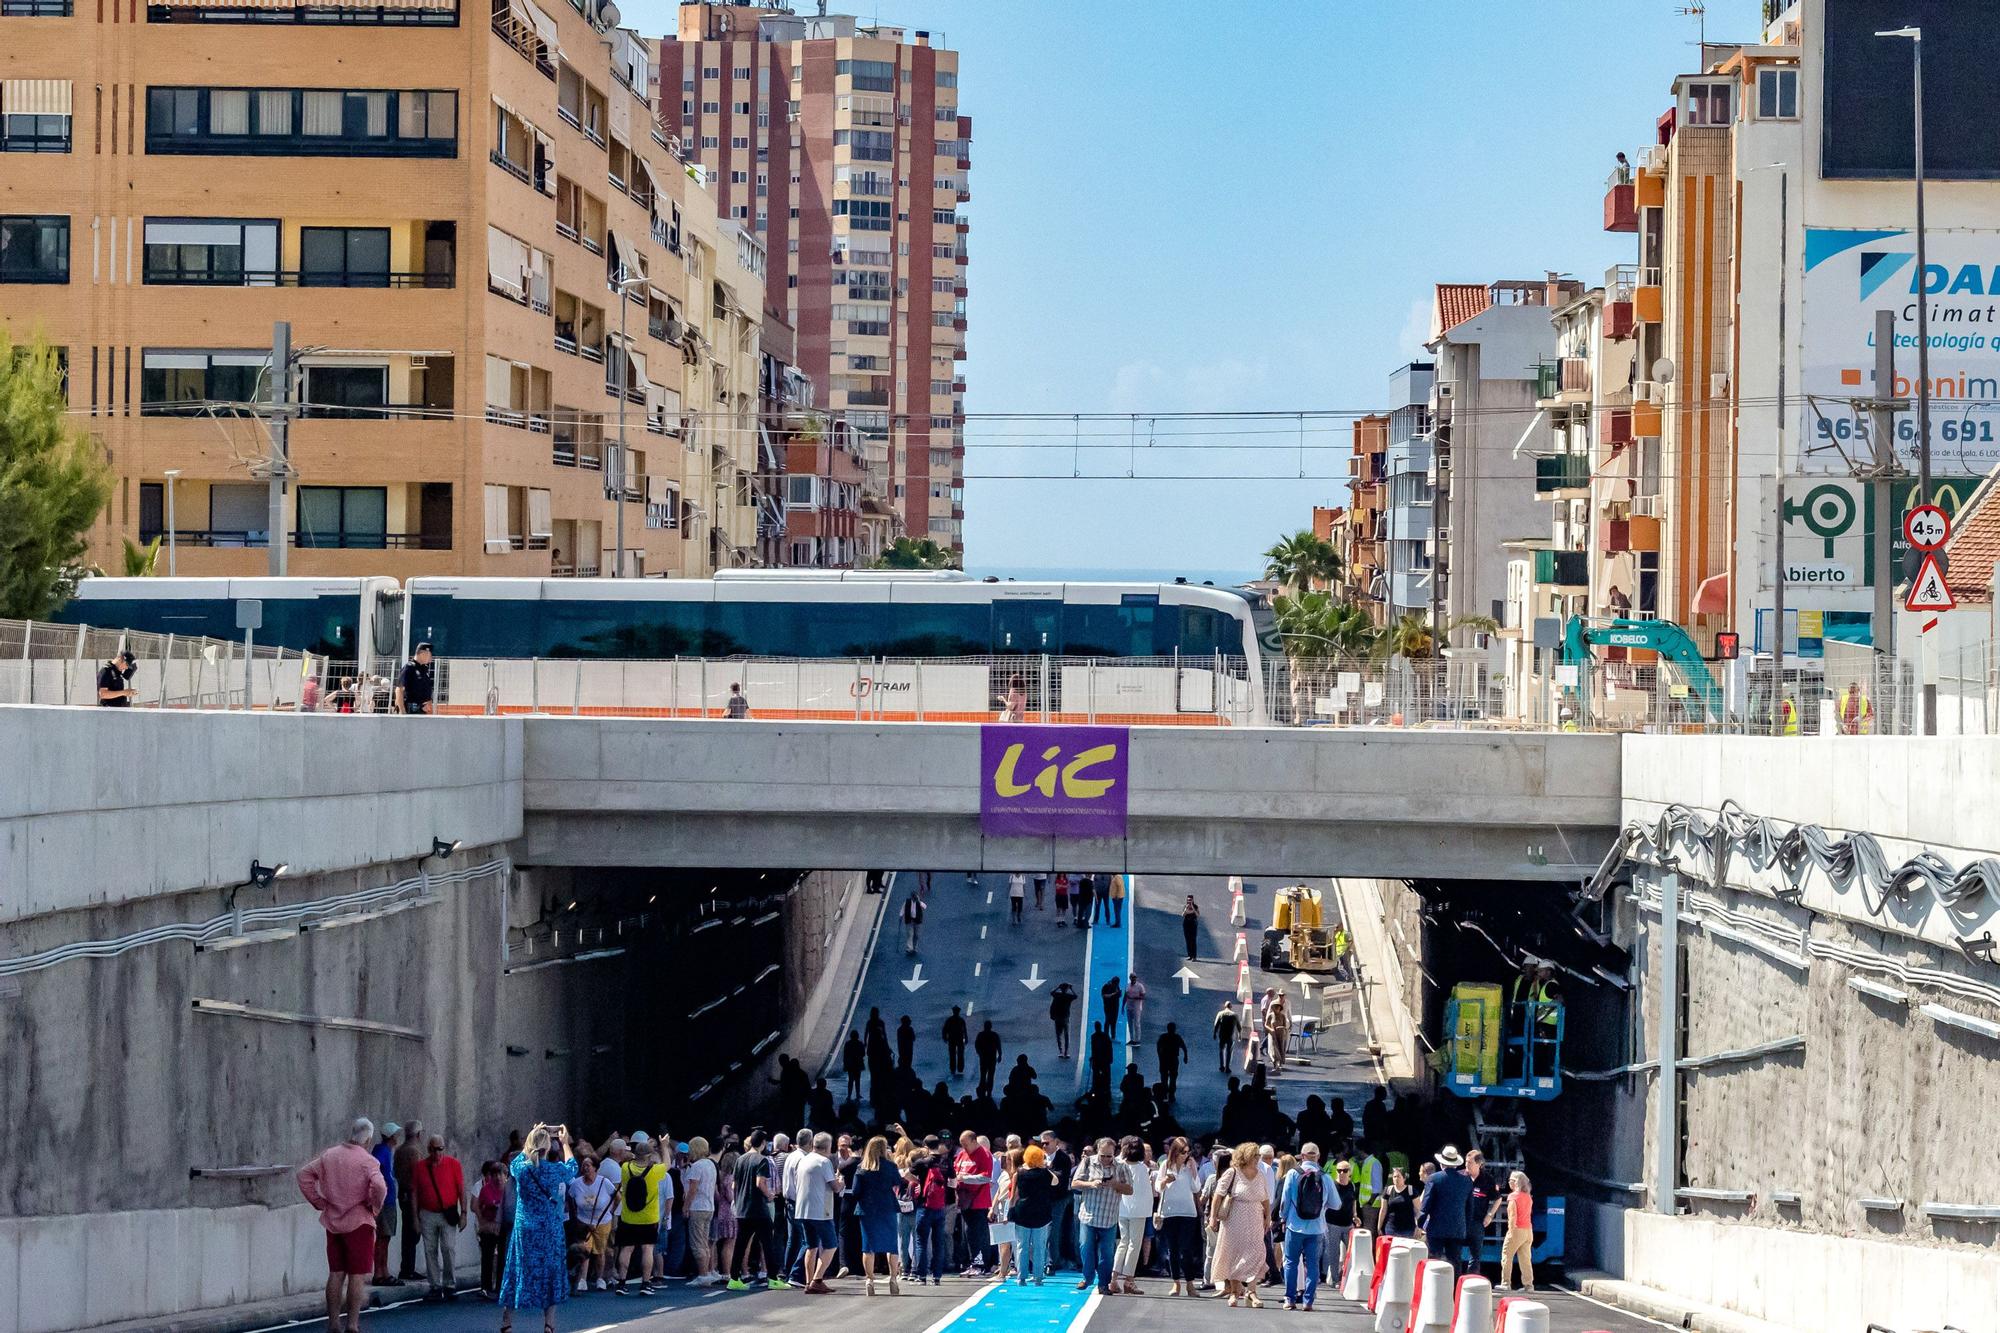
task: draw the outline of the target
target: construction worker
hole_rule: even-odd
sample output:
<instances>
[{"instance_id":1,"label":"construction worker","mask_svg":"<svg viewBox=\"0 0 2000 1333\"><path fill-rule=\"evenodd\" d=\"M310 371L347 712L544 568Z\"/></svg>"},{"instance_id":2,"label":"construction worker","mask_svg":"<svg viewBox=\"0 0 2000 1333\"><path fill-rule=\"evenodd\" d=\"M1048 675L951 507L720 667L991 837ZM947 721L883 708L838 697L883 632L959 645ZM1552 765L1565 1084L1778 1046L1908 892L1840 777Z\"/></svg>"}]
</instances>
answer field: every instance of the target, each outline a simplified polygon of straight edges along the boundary
<instances>
[{"instance_id":1,"label":"construction worker","mask_svg":"<svg viewBox=\"0 0 2000 1333\"><path fill-rule=\"evenodd\" d=\"M1800 733L1798 708L1789 691L1780 699L1778 721L1778 731L1780 735L1796 736Z\"/></svg>"},{"instance_id":2,"label":"construction worker","mask_svg":"<svg viewBox=\"0 0 2000 1333\"><path fill-rule=\"evenodd\" d=\"M1357 1207L1364 1208L1371 1206L1382 1189L1383 1179L1383 1164L1370 1146L1359 1143L1356 1156L1352 1160L1352 1180L1357 1193Z\"/></svg>"},{"instance_id":3,"label":"construction worker","mask_svg":"<svg viewBox=\"0 0 2000 1333\"><path fill-rule=\"evenodd\" d=\"M1838 717L1841 733L1849 735L1865 735L1873 733L1873 712L1872 703L1864 683L1858 680L1844 687L1838 697Z\"/></svg>"}]
</instances>

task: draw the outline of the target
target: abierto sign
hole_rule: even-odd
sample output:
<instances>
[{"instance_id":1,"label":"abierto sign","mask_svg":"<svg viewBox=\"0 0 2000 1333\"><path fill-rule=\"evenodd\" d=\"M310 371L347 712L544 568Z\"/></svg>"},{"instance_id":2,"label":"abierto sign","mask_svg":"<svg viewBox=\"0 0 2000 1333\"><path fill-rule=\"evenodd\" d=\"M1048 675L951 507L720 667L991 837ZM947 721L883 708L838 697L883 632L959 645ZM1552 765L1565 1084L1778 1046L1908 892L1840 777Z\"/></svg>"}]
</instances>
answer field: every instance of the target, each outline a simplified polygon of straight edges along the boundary
<instances>
[{"instance_id":1,"label":"abierto sign","mask_svg":"<svg viewBox=\"0 0 2000 1333\"><path fill-rule=\"evenodd\" d=\"M1121 838L1126 836L1130 732L1122 727L991 724L981 727L981 831L989 837Z\"/></svg>"},{"instance_id":2,"label":"abierto sign","mask_svg":"<svg viewBox=\"0 0 2000 1333\"><path fill-rule=\"evenodd\" d=\"M1873 458L1872 420L1851 407L1852 400L1876 397L1874 327L1878 309L1895 313L1897 384L1881 388L1881 396L1916 398L1917 303L1920 284L1928 299L1932 469L1940 475L1984 475L2000 463L2000 230L1929 229L1925 273L1916 271L1914 233L1907 230L1856 230L1805 228L1801 473L1847 475L1852 461ZM1918 452L1915 412L1897 414L1895 453L1914 471Z\"/></svg>"}]
</instances>

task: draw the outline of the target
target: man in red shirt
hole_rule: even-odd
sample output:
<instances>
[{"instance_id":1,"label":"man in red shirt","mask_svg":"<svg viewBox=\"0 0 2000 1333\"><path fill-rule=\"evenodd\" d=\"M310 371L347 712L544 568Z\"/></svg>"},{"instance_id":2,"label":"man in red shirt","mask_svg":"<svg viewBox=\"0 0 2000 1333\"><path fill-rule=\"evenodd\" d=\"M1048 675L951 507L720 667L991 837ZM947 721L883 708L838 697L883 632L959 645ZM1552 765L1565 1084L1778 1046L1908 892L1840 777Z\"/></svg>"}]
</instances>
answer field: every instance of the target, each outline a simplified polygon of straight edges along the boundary
<instances>
[{"instance_id":1,"label":"man in red shirt","mask_svg":"<svg viewBox=\"0 0 2000 1333\"><path fill-rule=\"evenodd\" d=\"M434 1133L427 1138L426 1155L413 1166L412 1179L429 1290L427 1298L434 1301L455 1299L455 1235L466 1228L470 1212L461 1162L444 1153L444 1138Z\"/></svg>"},{"instance_id":2,"label":"man in red shirt","mask_svg":"<svg viewBox=\"0 0 2000 1333\"><path fill-rule=\"evenodd\" d=\"M962 1276L983 1278L991 1274L993 1266L988 1257L989 1215L992 1199L993 1156L977 1136L968 1130L960 1136L960 1148L955 1158L952 1184L956 1187L963 1240L969 1263Z\"/></svg>"},{"instance_id":3,"label":"man in red shirt","mask_svg":"<svg viewBox=\"0 0 2000 1333\"><path fill-rule=\"evenodd\" d=\"M363 1116L352 1123L348 1140L328 1149L299 1170L296 1177L304 1198L315 1208L325 1231L329 1276L325 1291L329 1330L359 1333L361 1312L366 1300L366 1283L374 1268L375 1215L387 1198L387 1183L368 1145L376 1135L373 1123Z\"/></svg>"}]
</instances>

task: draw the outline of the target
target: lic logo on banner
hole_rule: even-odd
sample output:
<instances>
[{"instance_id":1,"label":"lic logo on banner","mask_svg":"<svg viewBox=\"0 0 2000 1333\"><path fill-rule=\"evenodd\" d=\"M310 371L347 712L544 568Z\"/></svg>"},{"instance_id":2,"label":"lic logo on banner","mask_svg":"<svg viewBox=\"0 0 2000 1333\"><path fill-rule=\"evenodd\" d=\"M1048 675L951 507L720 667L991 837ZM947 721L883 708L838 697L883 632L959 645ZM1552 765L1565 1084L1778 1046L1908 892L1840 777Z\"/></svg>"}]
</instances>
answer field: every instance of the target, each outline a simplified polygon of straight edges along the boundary
<instances>
[{"instance_id":1,"label":"lic logo on banner","mask_svg":"<svg viewBox=\"0 0 2000 1333\"><path fill-rule=\"evenodd\" d=\"M1010 725L983 725L981 735L981 829L986 836L1122 838L1126 832L1130 731L1119 727Z\"/></svg>"}]
</instances>

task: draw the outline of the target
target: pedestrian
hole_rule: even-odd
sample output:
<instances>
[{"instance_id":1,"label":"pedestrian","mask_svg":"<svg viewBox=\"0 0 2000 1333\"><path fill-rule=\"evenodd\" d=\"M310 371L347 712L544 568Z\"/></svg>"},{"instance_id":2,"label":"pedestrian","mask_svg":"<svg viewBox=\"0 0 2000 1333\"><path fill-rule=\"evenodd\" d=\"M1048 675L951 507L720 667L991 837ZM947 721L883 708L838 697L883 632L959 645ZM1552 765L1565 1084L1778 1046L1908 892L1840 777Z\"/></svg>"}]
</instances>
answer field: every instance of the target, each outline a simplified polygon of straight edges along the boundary
<instances>
[{"instance_id":1,"label":"pedestrian","mask_svg":"<svg viewBox=\"0 0 2000 1333\"><path fill-rule=\"evenodd\" d=\"M1376 1219L1376 1232L1377 1236L1414 1237L1416 1224L1416 1194L1410 1185L1403 1167L1392 1167L1389 1185L1379 1197Z\"/></svg>"},{"instance_id":2,"label":"pedestrian","mask_svg":"<svg viewBox=\"0 0 2000 1333\"><path fill-rule=\"evenodd\" d=\"M693 1286L719 1285L724 1279L715 1261L713 1229L717 1206L716 1190L717 1166L711 1155L711 1147L707 1138L696 1136L688 1141L688 1164L683 1168L681 1187L677 1197L685 1201L688 1245L694 1260Z\"/></svg>"},{"instance_id":3,"label":"pedestrian","mask_svg":"<svg viewBox=\"0 0 2000 1333\"><path fill-rule=\"evenodd\" d=\"M1245 1141L1234 1149L1227 1168L1216 1178L1210 1216L1218 1236L1211 1270L1212 1278L1224 1288L1230 1307L1262 1308L1255 1289L1267 1271L1266 1247L1271 1211L1271 1196L1260 1169L1258 1146Z\"/></svg>"},{"instance_id":4,"label":"pedestrian","mask_svg":"<svg viewBox=\"0 0 2000 1333\"><path fill-rule=\"evenodd\" d=\"M606 1272L611 1260L611 1243L617 1215L619 1198L617 1184L612 1172L601 1169L598 1159L586 1154L578 1159L579 1175L567 1185L569 1215L577 1225L581 1253L574 1275L574 1292L582 1295L593 1282L596 1290L607 1290ZM614 1170L620 1165L613 1161Z\"/></svg>"},{"instance_id":5,"label":"pedestrian","mask_svg":"<svg viewBox=\"0 0 2000 1333\"><path fill-rule=\"evenodd\" d=\"M1122 928L1127 891L1127 876L1121 873L1109 876L1108 898L1110 902L1110 925L1115 929Z\"/></svg>"},{"instance_id":6,"label":"pedestrian","mask_svg":"<svg viewBox=\"0 0 2000 1333\"><path fill-rule=\"evenodd\" d=\"M462 1163L446 1153L443 1136L433 1133L426 1140L426 1154L413 1168L415 1199L430 1300L455 1300L455 1236L467 1227L467 1195Z\"/></svg>"},{"instance_id":7,"label":"pedestrian","mask_svg":"<svg viewBox=\"0 0 2000 1333\"><path fill-rule=\"evenodd\" d=\"M1025 721L1026 705L1026 696L1022 678L1017 675L1010 678L1003 701L1003 708L999 721L1006 723L1020 723Z\"/></svg>"},{"instance_id":8,"label":"pedestrian","mask_svg":"<svg viewBox=\"0 0 2000 1333\"><path fill-rule=\"evenodd\" d=\"M750 714L750 703L743 693L740 683L732 682L725 706L725 714L728 720L746 720Z\"/></svg>"},{"instance_id":9,"label":"pedestrian","mask_svg":"<svg viewBox=\"0 0 2000 1333\"><path fill-rule=\"evenodd\" d=\"M1214 1267L1214 1259L1219 1239L1221 1219L1215 1206L1218 1182L1227 1177L1233 1151L1225 1146L1216 1146L1201 1166L1196 1198L1199 1219L1202 1223L1204 1242L1201 1290L1215 1291L1218 1284Z\"/></svg>"},{"instance_id":10,"label":"pedestrian","mask_svg":"<svg viewBox=\"0 0 2000 1333\"><path fill-rule=\"evenodd\" d=\"M969 1037L966 1021L962 1015L960 1006L955 1005L941 1027L941 1037L947 1048L949 1073L951 1077L963 1076L965 1068L965 1052Z\"/></svg>"},{"instance_id":11,"label":"pedestrian","mask_svg":"<svg viewBox=\"0 0 2000 1333\"><path fill-rule=\"evenodd\" d=\"M1285 1063L1290 1021L1288 1001L1282 992L1274 992L1263 1013L1267 1043L1274 1071L1282 1073Z\"/></svg>"},{"instance_id":12,"label":"pedestrian","mask_svg":"<svg viewBox=\"0 0 2000 1333\"><path fill-rule=\"evenodd\" d=\"M986 1254L990 1246L989 1225L993 1196L994 1159L990 1151L971 1130L961 1132L958 1151L953 1161L952 1176L969 1263L962 1276L984 1278L992 1275L993 1267ZM988 1022L985 1031L992 1031Z\"/></svg>"},{"instance_id":13,"label":"pedestrian","mask_svg":"<svg viewBox=\"0 0 2000 1333\"><path fill-rule=\"evenodd\" d=\"M1118 1021L1123 1003L1123 989L1118 975L1114 973L1100 989L1100 996L1105 1030L1115 1039L1118 1028Z\"/></svg>"},{"instance_id":14,"label":"pedestrian","mask_svg":"<svg viewBox=\"0 0 2000 1333\"><path fill-rule=\"evenodd\" d=\"M1046 1151L1039 1144L1030 1144L1021 1151L1019 1169L1014 1172L1009 1219L1014 1228L1018 1284L1042 1286L1049 1263L1048 1241L1057 1196L1062 1184L1049 1168Z\"/></svg>"},{"instance_id":15,"label":"pedestrian","mask_svg":"<svg viewBox=\"0 0 2000 1333\"><path fill-rule=\"evenodd\" d=\"M1178 1032L1176 1024L1170 1021L1155 1044L1161 1082L1165 1087L1169 1100L1177 1099L1177 1086L1181 1066L1188 1062L1188 1051L1185 1041Z\"/></svg>"},{"instance_id":16,"label":"pedestrian","mask_svg":"<svg viewBox=\"0 0 2000 1333\"><path fill-rule=\"evenodd\" d=\"M503 1216L511 1207L507 1180L498 1161L489 1159L482 1163L480 1181L473 1197L475 1232L480 1255L480 1287L482 1295L489 1299L497 1298L504 1257L502 1242Z\"/></svg>"},{"instance_id":17,"label":"pedestrian","mask_svg":"<svg viewBox=\"0 0 2000 1333\"><path fill-rule=\"evenodd\" d=\"M911 1170L906 1173L906 1182L916 1215L915 1256L914 1277L920 1286L927 1275L933 1286L941 1286L946 1238L945 1216L950 1197L946 1172L938 1154L927 1140L925 1152L913 1158Z\"/></svg>"},{"instance_id":18,"label":"pedestrian","mask_svg":"<svg viewBox=\"0 0 2000 1333\"><path fill-rule=\"evenodd\" d=\"M1136 1046L1142 1042L1142 1022L1148 991L1138 975L1134 973L1130 975L1124 998L1124 1006L1126 1021L1126 1044Z\"/></svg>"},{"instance_id":19,"label":"pedestrian","mask_svg":"<svg viewBox=\"0 0 2000 1333\"><path fill-rule=\"evenodd\" d=\"M1424 1189L1418 1208L1417 1223L1423 1232L1432 1258L1449 1261L1460 1276L1471 1271L1469 1202L1473 1185L1463 1170L1464 1160L1454 1145L1447 1145L1434 1157L1439 1169Z\"/></svg>"},{"instance_id":20,"label":"pedestrian","mask_svg":"<svg viewBox=\"0 0 2000 1333\"><path fill-rule=\"evenodd\" d=\"M1078 994L1070 983L1064 982L1058 985L1052 993L1048 1013L1054 1028L1059 1059L1071 1059L1069 1035L1070 1013Z\"/></svg>"},{"instance_id":21,"label":"pedestrian","mask_svg":"<svg viewBox=\"0 0 2000 1333\"><path fill-rule=\"evenodd\" d=\"M795 1166L797 1213L804 1235L804 1290L809 1294L832 1294L832 1289L824 1280L832 1268L838 1251L838 1239L833 1222L835 1197L841 1191L841 1181L831 1156L834 1145L832 1134L820 1132L812 1139L810 1151L802 1154Z\"/></svg>"},{"instance_id":22,"label":"pedestrian","mask_svg":"<svg viewBox=\"0 0 2000 1333\"><path fill-rule=\"evenodd\" d=\"M421 1123L414 1118L404 1126L402 1140L395 1150L393 1160L399 1218L400 1264L398 1275L404 1282L414 1281L420 1276L416 1265L420 1236L417 1216L413 1173L417 1162L423 1155L423 1132Z\"/></svg>"},{"instance_id":23,"label":"pedestrian","mask_svg":"<svg viewBox=\"0 0 2000 1333\"><path fill-rule=\"evenodd\" d=\"M1325 1242L1321 1265L1323 1275L1337 1275L1344 1270L1352 1229L1360 1218L1358 1192L1353 1177L1353 1165L1343 1158L1333 1165L1333 1179L1327 1195L1324 1219L1326 1223Z\"/></svg>"},{"instance_id":24,"label":"pedestrian","mask_svg":"<svg viewBox=\"0 0 2000 1333\"><path fill-rule=\"evenodd\" d=\"M1533 1202L1529 1177L1517 1170L1509 1173L1507 1194L1501 1199L1496 1199L1484 1219L1484 1225L1490 1226L1495 1215L1505 1208L1506 1226L1500 1256L1498 1289L1519 1290L1534 1290L1533 1253L1534 1236L1532 1218ZM1511 1281L1512 1270L1518 1265L1518 1282Z\"/></svg>"},{"instance_id":25,"label":"pedestrian","mask_svg":"<svg viewBox=\"0 0 2000 1333\"><path fill-rule=\"evenodd\" d=\"M1054 877L1055 905L1058 927L1068 928L1072 923L1073 914L1070 909L1071 883L1067 872L1058 872Z\"/></svg>"},{"instance_id":26,"label":"pedestrian","mask_svg":"<svg viewBox=\"0 0 2000 1333\"><path fill-rule=\"evenodd\" d=\"M1142 1295L1136 1279L1147 1236L1147 1228L1154 1212L1155 1198L1151 1175L1145 1161L1147 1148L1138 1136L1127 1136L1119 1146L1131 1188L1118 1197L1117 1240L1113 1263L1113 1274L1121 1294Z\"/></svg>"},{"instance_id":27,"label":"pedestrian","mask_svg":"<svg viewBox=\"0 0 2000 1333\"><path fill-rule=\"evenodd\" d=\"M774 1192L770 1177L769 1160L763 1150L767 1141L764 1131L754 1128L745 1140L745 1146L736 1163L731 1182L737 1234L730 1261L728 1290L750 1291L749 1277L761 1281L777 1278L776 1258L772 1249L773 1213L772 1200ZM754 1251L756 1266L749 1264ZM773 1281L771 1285L782 1286L782 1281Z\"/></svg>"},{"instance_id":28,"label":"pedestrian","mask_svg":"<svg viewBox=\"0 0 2000 1333\"><path fill-rule=\"evenodd\" d=\"M1108 1099L1110 1095L1112 1064L1114 1057L1114 1045L1111 1037L1105 1030L1102 1021L1094 1024L1089 1041L1088 1060L1092 1095Z\"/></svg>"},{"instance_id":29,"label":"pedestrian","mask_svg":"<svg viewBox=\"0 0 2000 1333\"><path fill-rule=\"evenodd\" d=\"M650 1295L656 1289L651 1277L654 1252L660 1238L663 1196L666 1192L668 1170L653 1151L650 1137L640 1130L630 1138L635 1159L621 1163L618 1184L620 1206L614 1236L616 1248L612 1289L615 1294L627 1294L631 1260L636 1252L639 1261L637 1290L639 1295Z\"/></svg>"},{"instance_id":30,"label":"pedestrian","mask_svg":"<svg viewBox=\"0 0 2000 1333\"><path fill-rule=\"evenodd\" d=\"M1048 881L1047 871L1037 870L1033 876L1034 901L1035 909L1039 912L1045 909L1045 892Z\"/></svg>"},{"instance_id":31,"label":"pedestrian","mask_svg":"<svg viewBox=\"0 0 2000 1333\"><path fill-rule=\"evenodd\" d=\"M97 702L99 707L128 708L139 693L132 685L132 679L136 672L136 660L130 651L120 651L101 667L97 679Z\"/></svg>"},{"instance_id":32,"label":"pedestrian","mask_svg":"<svg viewBox=\"0 0 2000 1333\"><path fill-rule=\"evenodd\" d=\"M857 1101L861 1098L863 1072L866 1066L866 1049L857 1031L851 1031L842 1048L842 1064L846 1077L846 1098Z\"/></svg>"},{"instance_id":33,"label":"pedestrian","mask_svg":"<svg viewBox=\"0 0 2000 1333\"><path fill-rule=\"evenodd\" d=\"M1322 1272L1322 1252L1325 1236L1328 1187L1320 1168L1320 1149L1316 1142L1302 1144L1296 1165L1284 1176L1280 1197L1279 1213L1284 1225L1284 1309L1312 1310Z\"/></svg>"},{"instance_id":34,"label":"pedestrian","mask_svg":"<svg viewBox=\"0 0 2000 1333\"><path fill-rule=\"evenodd\" d=\"M1002 1055L1002 1043L990 1020L985 1020L973 1044L979 1067L977 1096L990 1097L993 1092L997 1066Z\"/></svg>"},{"instance_id":35,"label":"pedestrian","mask_svg":"<svg viewBox=\"0 0 2000 1333\"><path fill-rule=\"evenodd\" d=\"M565 1202L568 1183L578 1175L569 1128L538 1123L527 1136L523 1152L513 1158L508 1167L516 1183L516 1213L500 1289L501 1333L511 1328L514 1310L542 1308L544 1333L555 1333L554 1308L566 1300L570 1290L566 1271Z\"/></svg>"},{"instance_id":36,"label":"pedestrian","mask_svg":"<svg viewBox=\"0 0 2000 1333\"><path fill-rule=\"evenodd\" d=\"M860 1227L860 1264L867 1296L875 1296L875 1260L882 1257L889 1280L890 1296L900 1295L899 1279L901 1271L898 1253L901 1174L890 1157L886 1138L877 1134L867 1141L853 1175L853 1214Z\"/></svg>"},{"instance_id":37,"label":"pedestrian","mask_svg":"<svg viewBox=\"0 0 2000 1333\"><path fill-rule=\"evenodd\" d=\"M721 1141L727 1146L716 1160L715 1193L716 1198L712 1226L712 1239L714 1250L716 1279L718 1283L726 1280L728 1263L733 1251L738 1230L734 1202L734 1172L741 1153L735 1148L736 1137L724 1126Z\"/></svg>"},{"instance_id":38,"label":"pedestrian","mask_svg":"<svg viewBox=\"0 0 2000 1333\"><path fill-rule=\"evenodd\" d=\"M1026 876L1019 872L1009 874L1009 885L1008 889L1012 924L1019 925L1023 923L1023 914L1026 890Z\"/></svg>"},{"instance_id":39,"label":"pedestrian","mask_svg":"<svg viewBox=\"0 0 2000 1333\"><path fill-rule=\"evenodd\" d=\"M1195 1296L1202 1265L1201 1229L1196 1198L1196 1168L1186 1137L1176 1136L1168 1141L1163 1159L1154 1173L1158 1238L1166 1260L1167 1273L1173 1283L1172 1296Z\"/></svg>"},{"instance_id":40,"label":"pedestrian","mask_svg":"<svg viewBox=\"0 0 2000 1333\"><path fill-rule=\"evenodd\" d=\"M899 1069L908 1070L913 1067L913 1053L916 1036L910 1017L906 1014L901 1017L896 1032L896 1064Z\"/></svg>"},{"instance_id":41,"label":"pedestrian","mask_svg":"<svg viewBox=\"0 0 2000 1333\"><path fill-rule=\"evenodd\" d=\"M1016 1145L1019 1136L1009 1136L1010 1144L1004 1151L994 1155L995 1177L992 1188L992 1202L988 1217L988 1240L997 1253L997 1270L993 1276L1003 1285L1015 1274L1017 1231L1012 1219L1015 1179L1021 1168L1022 1152Z\"/></svg>"},{"instance_id":42,"label":"pedestrian","mask_svg":"<svg viewBox=\"0 0 2000 1333\"><path fill-rule=\"evenodd\" d=\"M924 903L918 893L912 892L906 898L901 911L906 956L916 954L925 911Z\"/></svg>"},{"instance_id":43,"label":"pedestrian","mask_svg":"<svg viewBox=\"0 0 2000 1333\"><path fill-rule=\"evenodd\" d=\"M1498 1202L1505 1192L1503 1181L1499 1174L1486 1166L1484 1153L1476 1149L1466 1153L1466 1174L1472 1188L1467 1204L1469 1221L1467 1235L1477 1261L1482 1251L1486 1232L1496 1214Z\"/></svg>"},{"instance_id":44,"label":"pedestrian","mask_svg":"<svg viewBox=\"0 0 2000 1333\"><path fill-rule=\"evenodd\" d=\"M1182 930L1187 961L1195 961L1197 957L1197 939L1200 921L1200 910L1194 896L1190 893L1186 898L1181 918Z\"/></svg>"},{"instance_id":45,"label":"pedestrian","mask_svg":"<svg viewBox=\"0 0 2000 1333\"><path fill-rule=\"evenodd\" d=\"M1120 1200L1132 1192L1131 1172L1119 1158L1116 1141L1108 1136L1098 1139L1095 1152L1076 1167L1070 1184L1077 1197L1082 1276L1077 1288L1080 1292L1095 1285L1100 1296L1119 1294L1112 1280L1117 1244Z\"/></svg>"},{"instance_id":46,"label":"pedestrian","mask_svg":"<svg viewBox=\"0 0 2000 1333\"><path fill-rule=\"evenodd\" d=\"M1235 1006L1231 998L1225 997L1212 1023L1212 1032L1219 1048L1219 1071L1228 1074L1230 1057L1239 1027L1239 1020Z\"/></svg>"},{"instance_id":47,"label":"pedestrian","mask_svg":"<svg viewBox=\"0 0 2000 1333\"><path fill-rule=\"evenodd\" d=\"M396 712L409 715L428 714L434 712L435 674L431 643L421 641L416 647L411 660L401 669L394 692L392 705Z\"/></svg>"},{"instance_id":48,"label":"pedestrian","mask_svg":"<svg viewBox=\"0 0 2000 1333\"><path fill-rule=\"evenodd\" d=\"M386 1121L381 1128L379 1140L371 1150L385 1183L385 1198L378 1210L374 1230L375 1257L371 1285L397 1288L404 1285L403 1280L392 1273L389 1264L389 1253L400 1215L395 1168L395 1155L404 1141L404 1131L396 1121Z\"/></svg>"},{"instance_id":49,"label":"pedestrian","mask_svg":"<svg viewBox=\"0 0 2000 1333\"><path fill-rule=\"evenodd\" d=\"M325 1234L329 1274L324 1293L330 1333L359 1333L368 1277L375 1265L375 1221L386 1201L388 1187L379 1164L367 1145L375 1138L375 1127L365 1116L354 1119L346 1140L325 1150L297 1171L297 1183L307 1202L314 1208Z\"/></svg>"},{"instance_id":50,"label":"pedestrian","mask_svg":"<svg viewBox=\"0 0 2000 1333\"><path fill-rule=\"evenodd\" d=\"M1105 906L1096 899L1096 881L1093 873L1086 871L1080 876L1073 896L1077 907L1077 927L1086 928L1094 924L1094 914L1102 914Z\"/></svg>"}]
</instances>

